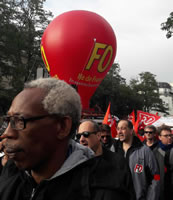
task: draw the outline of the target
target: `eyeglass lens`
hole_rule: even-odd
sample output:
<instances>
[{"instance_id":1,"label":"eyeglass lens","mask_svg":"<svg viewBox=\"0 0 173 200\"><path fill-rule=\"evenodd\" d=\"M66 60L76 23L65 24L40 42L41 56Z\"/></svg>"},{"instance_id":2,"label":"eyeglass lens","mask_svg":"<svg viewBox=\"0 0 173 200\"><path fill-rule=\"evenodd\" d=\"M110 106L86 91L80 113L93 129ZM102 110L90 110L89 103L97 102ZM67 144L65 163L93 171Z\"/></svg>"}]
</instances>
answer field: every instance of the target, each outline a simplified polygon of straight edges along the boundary
<instances>
[{"instance_id":1,"label":"eyeglass lens","mask_svg":"<svg viewBox=\"0 0 173 200\"><path fill-rule=\"evenodd\" d=\"M79 133L76 135L77 139L80 139L82 135L86 138L88 138L90 134L89 132L82 132L84 133Z\"/></svg>"},{"instance_id":2,"label":"eyeglass lens","mask_svg":"<svg viewBox=\"0 0 173 200\"><path fill-rule=\"evenodd\" d=\"M24 121L21 117L15 116L3 116L2 118L1 116L0 125L0 129L4 131L8 126L10 121L11 128L12 128L16 130L22 130L24 127Z\"/></svg>"},{"instance_id":3,"label":"eyeglass lens","mask_svg":"<svg viewBox=\"0 0 173 200\"><path fill-rule=\"evenodd\" d=\"M154 132L152 131L146 131L143 133L149 134L147 133L151 134Z\"/></svg>"},{"instance_id":4,"label":"eyeglass lens","mask_svg":"<svg viewBox=\"0 0 173 200\"><path fill-rule=\"evenodd\" d=\"M102 139L106 138L110 138L112 136L108 135L104 135L106 136L101 136Z\"/></svg>"},{"instance_id":5,"label":"eyeglass lens","mask_svg":"<svg viewBox=\"0 0 173 200\"><path fill-rule=\"evenodd\" d=\"M167 138L169 137L173 137L173 134L169 134L167 135L160 135Z\"/></svg>"},{"instance_id":6,"label":"eyeglass lens","mask_svg":"<svg viewBox=\"0 0 173 200\"><path fill-rule=\"evenodd\" d=\"M77 139L80 139L82 135L86 138L87 138L92 134L96 134L98 132L88 132L86 131L82 133L79 133L76 135Z\"/></svg>"}]
</instances>

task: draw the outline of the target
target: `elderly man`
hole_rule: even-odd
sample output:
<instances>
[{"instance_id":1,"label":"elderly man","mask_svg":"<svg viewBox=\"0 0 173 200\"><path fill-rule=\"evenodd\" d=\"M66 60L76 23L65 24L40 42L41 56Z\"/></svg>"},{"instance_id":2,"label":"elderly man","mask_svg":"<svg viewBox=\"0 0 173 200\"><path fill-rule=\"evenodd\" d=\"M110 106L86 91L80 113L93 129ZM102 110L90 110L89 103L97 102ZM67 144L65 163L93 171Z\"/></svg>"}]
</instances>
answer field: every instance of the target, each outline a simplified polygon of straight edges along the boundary
<instances>
[{"instance_id":1,"label":"elderly man","mask_svg":"<svg viewBox=\"0 0 173 200\"><path fill-rule=\"evenodd\" d=\"M0 179L0 200L22 200L27 199L42 200L69 199L73 200L80 199L90 199L94 200L101 199L105 200L110 199L127 199L127 195L124 194L123 185L121 189L116 187L112 188L109 184L104 184L105 172L97 158L89 148L86 148L70 139L75 132L80 120L81 110L81 105L80 98L75 89L63 81L53 78L48 78L44 79L39 79L26 84L24 90L19 93L14 99L7 113L2 119L2 127L6 128L1 138L4 152L8 155L9 159L3 169Z\"/></svg>"},{"instance_id":2,"label":"elderly man","mask_svg":"<svg viewBox=\"0 0 173 200\"><path fill-rule=\"evenodd\" d=\"M134 186L136 192L136 196L137 200L145 199L146 200L159 200L160 178L159 171L156 160L152 151L145 145L135 136L134 137L133 125L131 121L125 120L120 120L117 125L117 131L119 139L119 142L117 142L118 147L116 148L117 152L125 157L129 164L133 180Z\"/></svg>"}]
</instances>

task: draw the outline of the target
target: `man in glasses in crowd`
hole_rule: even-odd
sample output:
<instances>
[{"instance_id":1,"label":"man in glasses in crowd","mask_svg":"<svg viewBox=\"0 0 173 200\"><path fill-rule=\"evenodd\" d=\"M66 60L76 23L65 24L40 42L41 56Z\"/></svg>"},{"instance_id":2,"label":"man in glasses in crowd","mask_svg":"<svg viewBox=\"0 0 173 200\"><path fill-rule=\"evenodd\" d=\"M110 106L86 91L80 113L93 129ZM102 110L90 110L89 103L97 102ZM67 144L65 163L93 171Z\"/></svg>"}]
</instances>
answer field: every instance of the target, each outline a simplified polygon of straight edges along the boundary
<instances>
[{"instance_id":1,"label":"man in glasses in crowd","mask_svg":"<svg viewBox=\"0 0 173 200\"><path fill-rule=\"evenodd\" d=\"M157 130L155 126L153 125L147 125L146 127L145 125L144 132L145 140L142 142L146 145L152 150L158 145L158 139L156 138Z\"/></svg>"},{"instance_id":2,"label":"man in glasses in crowd","mask_svg":"<svg viewBox=\"0 0 173 200\"><path fill-rule=\"evenodd\" d=\"M78 135L77 133L76 137L80 144L85 146L88 147L93 150L96 156L97 156L101 155L103 151L102 146L100 141L101 137L100 130L98 125L95 121L89 120L84 120L79 126L78 131Z\"/></svg>"},{"instance_id":3,"label":"man in glasses in crowd","mask_svg":"<svg viewBox=\"0 0 173 200\"><path fill-rule=\"evenodd\" d=\"M113 137L112 139L111 132L111 127L109 125L105 124L101 124L100 126L101 140L102 145L106 148L113 152L115 152L116 144L116 143L117 139L116 141Z\"/></svg>"},{"instance_id":4,"label":"man in glasses in crowd","mask_svg":"<svg viewBox=\"0 0 173 200\"><path fill-rule=\"evenodd\" d=\"M166 200L170 199L171 196L173 196L173 135L170 127L165 125L163 125L158 128L158 133L159 141L157 146L153 151L155 155L159 165L160 171L161 188L160 189L160 200Z\"/></svg>"},{"instance_id":5,"label":"man in glasses in crowd","mask_svg":"<svg viewBox=\"0 0 173 200\"><path fill-rule=\"evenodd\" d=\"M103 174L104 178L99 180L104 182L104 184L109 185L113 188L116 187L121 190L122 187L125 193L129 192L129 197L128 195L127 199L133 199L135 195L135 194L129 167L128 167L127 163L124 158L120 155L112 152L103 147L102 146L100 139L101 139L101 135L99 126L95 121L91 120L85 120L79 125L78 132L75 137L79 140L80 144L92 149L95 153L95 157L96 156L98 160L98 164L99 168L104 170L107 173ZM102 177L100 173L102 172L98 169L97 168L96 177L97 175L101 177Z\"/></svg>"},{"instance_id":6,"label":"man in glasses in crowd","mask_svg":"<svg viewBox=\"0 0 173 200\"><path fill-rule=\"evenodd\" d=\"M60 199L64 200L89 199L94 200L101 199L105 200L122 199L127 199L130 193L124 189L124 185L120 187L116 185L112 188L111 184L105 184L104 181L106 175L104 170L108 171L108 168L102 169L99 164L99 160L94 155L93 151L80 145L71 139L77 128L81 117L81 105L80 98L75 89L63 81L53 78L48 78L32 81L26 84L24 90L19 93L14 99L8 111L6 116L2 117L2 127L5 129L1 137L4 152L8 155L9 159L3 169L0 178L0 200L21 200L28 199L51 200ZM97 173L99 171L99 177ZM110 177L110 173L107 175Z\"/></svg>"}]
</instances>

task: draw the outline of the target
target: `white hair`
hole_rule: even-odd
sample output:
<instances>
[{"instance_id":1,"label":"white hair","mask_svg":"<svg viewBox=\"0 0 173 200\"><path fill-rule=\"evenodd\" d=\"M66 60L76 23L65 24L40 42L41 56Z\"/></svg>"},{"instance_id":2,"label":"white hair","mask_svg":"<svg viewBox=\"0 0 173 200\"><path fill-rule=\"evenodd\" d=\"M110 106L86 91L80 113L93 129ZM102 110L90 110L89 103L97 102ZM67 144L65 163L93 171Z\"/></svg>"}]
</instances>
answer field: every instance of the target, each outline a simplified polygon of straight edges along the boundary
<instances>
[{"instance_id":1,"label":"white hair","mask_svg":"<svg viewBox=\"0 0 173 200\"><path fill-rule=\"evenodd\" d=\"M43 107L49 114L59 114L65 116L70 116L72 119L72 129L74 129L70 131L75 131L80 121L81 115L81 102L80 97L76 90L71 86L64 81L56 78L41 78L34 80L25 84L25 88L43 88L47 93L42 101Z\"/></svg>"}]
</instances>

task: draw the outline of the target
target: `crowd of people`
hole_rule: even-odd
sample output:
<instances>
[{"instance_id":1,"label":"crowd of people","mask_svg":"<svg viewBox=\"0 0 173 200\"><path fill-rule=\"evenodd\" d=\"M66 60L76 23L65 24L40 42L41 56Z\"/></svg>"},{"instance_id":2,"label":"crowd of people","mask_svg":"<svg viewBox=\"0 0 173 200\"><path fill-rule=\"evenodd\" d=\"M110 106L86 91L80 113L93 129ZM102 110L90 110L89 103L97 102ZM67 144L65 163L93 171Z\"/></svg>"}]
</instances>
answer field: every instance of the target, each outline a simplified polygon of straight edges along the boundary
<instances>
[{"instance_id":1,"label":"crowd of people","mask_svg":"<svg viewBox=\"0 0 173 200\"><path fill-rule=\"evenodd\" d=\"M146 126L144 129L145 140L143 142L136 136L131 121L124 119L119 120L117 124L117 139L111 137L111 128L105 124L99 125L93 120L87 120L81 121L81 112L82 108L79 94L75 89L63 81L55 78L41 78L25 84L24 88L14 99L8 111L6 116L1 117L1 126L4 130L0 138L0 149L4 152L1 158L0 195L0 200L52 200L56 199L87 200L148 200L168 200L173 194L173 137L170 127L164 125L157 129L152 125Z\"/></svg>"}]
</instances>

